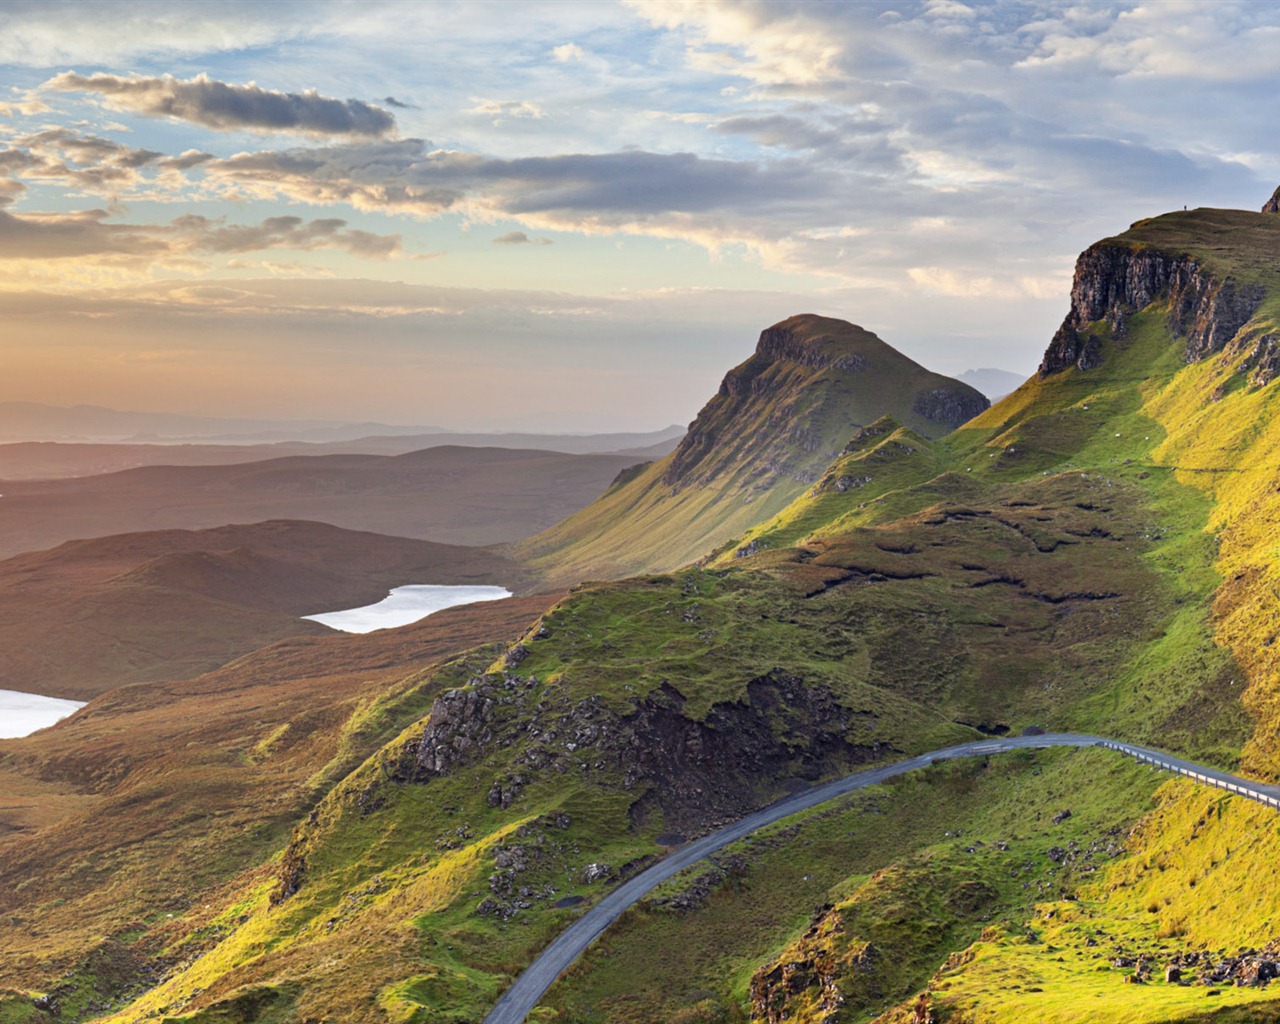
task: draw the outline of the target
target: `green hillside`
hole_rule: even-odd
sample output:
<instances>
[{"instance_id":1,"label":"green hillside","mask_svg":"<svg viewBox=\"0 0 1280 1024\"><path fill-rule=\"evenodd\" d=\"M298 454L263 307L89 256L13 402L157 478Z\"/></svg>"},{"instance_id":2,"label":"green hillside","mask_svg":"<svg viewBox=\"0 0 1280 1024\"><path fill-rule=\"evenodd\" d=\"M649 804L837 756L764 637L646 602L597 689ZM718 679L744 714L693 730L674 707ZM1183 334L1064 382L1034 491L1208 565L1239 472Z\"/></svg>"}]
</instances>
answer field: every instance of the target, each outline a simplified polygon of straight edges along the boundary
<instances>
[{"instance_id":1,"label":"green hillside","mask_svg":"<svg viewBox=\"0 0 1280 1024\"><path fill-rule=\"evenodd\" d=\"M501 989L587 904L676 844L817 779L965 739L1035 727L1103 732L1272 780L1280 779L1279 571L1280 393L1277 389L1280 217L1204 209L1147 220L1081 254L1069 314L1033 380L953 433L924 428L907 403L855 417L824 403L848 382L825 340L780 360L770 346L732 373L678 452L614 491L535 554L544 568L609 564L643 518L609 508L645 509L677 501L664 538L710 556L697 567L577 587L504 650L489 649L407 679L357 713L366 760L333 780L272 856L230 872L172 920L157 915L103 941L134 951L151 975L102 999L107 1021L479 1023ZM1248 983L1247 964L1280 959L1280 832L1273 812L1092 750L1016 754L929 768L770 828L671 881L627 914L555 987L530 1019L546 1024L943 1022L1268 1021L1280 1014L1280 987ZM750 484L751 445L784 391L833 432L810 449L784 424L771 457L775 482L748 521L729 518L724 480ZM29 997L65 985L67 1006L99 976L88 952L63 980L24 960L0 1021L51 1020ZM809 316L780 325L806 338L855 336ZM717 524L694 549L694 502ZM246 729L243 746L269 757L270 737Z\"/></svg>"},{"instance_id":2,"label":"green hillside","mask_svg":"<svg viewBox=\"0 0 1280 1024\"><path fill-rule=\"evenodd\" d=\"M557 583L613 578L649 571L668 571L694 561L721 542L774 515L817 480L843 446L862 427L888 414L924 436L936 438L988 407L986 399L967 385L924 369L869 332L845 321L800 314L762 331L755 355L728 373L717 394L702 409L678 448L665 458L619 478L604 496L558 525L517 545L514 552Z\"/></svg>"}]
</instances>

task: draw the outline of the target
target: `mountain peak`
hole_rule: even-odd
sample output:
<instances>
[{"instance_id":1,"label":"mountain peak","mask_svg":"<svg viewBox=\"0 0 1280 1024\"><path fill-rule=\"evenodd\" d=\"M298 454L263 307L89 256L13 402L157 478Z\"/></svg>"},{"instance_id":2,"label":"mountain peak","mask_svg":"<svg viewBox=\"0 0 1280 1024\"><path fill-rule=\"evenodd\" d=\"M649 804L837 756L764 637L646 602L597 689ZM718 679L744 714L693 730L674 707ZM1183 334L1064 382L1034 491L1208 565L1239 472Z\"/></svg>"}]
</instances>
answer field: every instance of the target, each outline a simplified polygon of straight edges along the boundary
<instances>
[{"instance_id":1,"label":"mountain peak","mask_svg":"<svg viewBox=\"0 0 1280 1024\"><path fill-rule=\"evenodd\" d=\"M1280 213L1280 187L1277 188L1268 201L1261 207L1261 212L1265 214L1273 214Z\"/></svg>"},{"instance_id":2,"label":"mountain peak","mask_svg":"<svg viewBox=\"0 0 1280 1024\"><path fill-rule=\"evenodd\" d=\"M669 456L619 481L602 498L563 523L523 543L521 551L556 579L623 574L669 568L689 562L779 511L819 479L858 429L887 415L925 437L936 438L985 410L990 404L978 391L953 379L929 371L866 330L844 320L801 313L762 330L754 354L726 374L719 389L698 414L681 443Z\"/></svg>"},{"instance_id":3,"label":"mountain peak","mask_svg":"<svg viewBox=\"0 0 1280 1024\"><path fill-rule=\"evenodd\" d=\"M756 350L756 357L774 362L786 360L816 369L834 369L855 373L864 368L867 362L866 350L885 344L871 332L846 321L812 314L797 314L762 331Z\"/></svg>"}]
</instances>

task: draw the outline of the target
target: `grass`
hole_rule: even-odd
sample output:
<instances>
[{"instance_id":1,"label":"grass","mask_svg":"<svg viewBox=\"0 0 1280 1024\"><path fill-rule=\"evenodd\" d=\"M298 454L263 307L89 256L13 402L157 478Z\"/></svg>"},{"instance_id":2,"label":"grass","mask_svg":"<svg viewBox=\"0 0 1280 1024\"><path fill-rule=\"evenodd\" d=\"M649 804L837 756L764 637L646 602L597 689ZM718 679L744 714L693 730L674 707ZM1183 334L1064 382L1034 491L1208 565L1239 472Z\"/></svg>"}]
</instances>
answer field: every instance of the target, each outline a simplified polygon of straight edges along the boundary
<instances>
[{"instance_id":1,"label":"grass","mask_svg":"<svg viewBox=\"0 0 1280 1024\"><path fill-rule=\"evenodd\" d=\"M812 486L858 430L887 414L918 435L935 436L948 428L916 411L916 396L934 389L966 390L955 382L926 370L860 328L837 320L802 315L780 324L803 347L821 357L807 363L756 355L730 372L720 393L706 404L678 449L558 525L515 546L514 553L556 582L615 578L643 572L670 571L687 564L778 513ZM853 369L829 365L830 358L861 360Z\"/></svg>"},{"instance_id":2,"label":"grass","mask_svg":"<svg viewBox=\"0 0 1280 1024\"><path fill-rule=\"evenodd\" d=\"M308 783L327 792L297 823L284 856L302 883L283 903L269 899L281 863L259 863L170 935L167 950L185 965L113 1019L233 1020L261 998L262 1013L371 1022L479 1019L496 994L579 910L554 906L562 896L598 897L583 869L604 862L623 875L661 854L661 833L703 831L797 783L991 732L1073 727L1135 740L1268 777L1280 777L1276 636L1279 430L1274 389L1246 380L1243 349L1188 366L1160 305L1131 317L1123 339L1098 325L1103 367L1035 379L955 434L929 442L892 422L859 436L820 476L773 490L766 523L747 475L750 429L692 470L703 487L657 487L674 458L615 486L597 507L545 541L540 557L578 568L683 558L696 543L735 538L706 566L576 588L523 634L518 665L495 648L392 686L344 713L326 758L309 762ZM1270 873L1280 835L1269 812L1177 783L1099 751L1024 754L935 768L771 829L674 881L609 933L537 1011L541 1022L739 1021L767 1002L799 1021L909 1020L922 991L942 1020L1265 1020L1270 992L1126 984L1089 940L1156 952L1268 942L1280 921L1280 897ZM1218 272L1269 281L1276 221L1202 211L1139 224L1120 244L1187 247ZM461 686L479 707L446 775L414 774L430 700ZM289 753L293 730L266 723L235 749L266 768ZM822 417L812 391L800 388L790 413ZM1271 329L1266 302L1251 330ZM762 397L751 416L777 410Z\"/></svg>"}]
</instances>

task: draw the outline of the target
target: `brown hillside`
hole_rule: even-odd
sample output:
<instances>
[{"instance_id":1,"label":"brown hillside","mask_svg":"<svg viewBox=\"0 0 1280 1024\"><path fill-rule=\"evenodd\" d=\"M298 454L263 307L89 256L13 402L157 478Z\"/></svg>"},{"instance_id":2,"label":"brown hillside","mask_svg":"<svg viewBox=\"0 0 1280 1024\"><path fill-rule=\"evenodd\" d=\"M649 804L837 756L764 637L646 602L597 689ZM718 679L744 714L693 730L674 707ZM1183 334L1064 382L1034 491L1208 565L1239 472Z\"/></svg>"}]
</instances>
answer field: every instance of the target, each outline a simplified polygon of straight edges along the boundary
<instances>
[{"instance_id":1,"label":"brown hillside","mask_svg":"<svg viewBox=\"0 0 1280 1024\"><path fill-rule=\"evenodd\" d=\"M224 466L149 466L91 477L36 481L4 480L0 488L0 557L51 547L68 539L106 536L125 532L205 528L270 519L307 519L352 529L456 544L483 545L516 540L560 521L600 495L620 471L640 460L630 455L567 455L558 452L456 447L432 448L394 456L362 455L299 456Z\"/></svg>"},{"instance_id":2,"label":"brown hillside","mask_svg":"<svg viewBox=\"0 0 1280 1024\"><path fill-rule=\"evenodd\" d=\"M77 715L25 739L0 741L0 943L5 983L42 985L103 940L141 922L197 910L218 885L259 863L282 845L292 824L342 774L428 707L433 695L413 692L424 668L482 643L515 637L558 597L541 595L449 609L412 626L358 636L299 637L283 641L196 680L129 685L100 697Z\"/></svg>"},{"instance_id":3,"label":"brown hillside","mask_svg":"<svg viewBox=\"0 0 1280 1024\"><path fill-rule=\"evenodd\" d=\"M0 687L85 700L125 683L192 677L283 637L328 635L330 629L298 616L370 603L381 599L392 587L409 583L484 584L521 588L525 575L516 564L486 551L340 529L322 523L274 521L200 531L163 531L70 542L47 552L24 555L0 562L0 668Z\"/></svg>"}]
</instances>

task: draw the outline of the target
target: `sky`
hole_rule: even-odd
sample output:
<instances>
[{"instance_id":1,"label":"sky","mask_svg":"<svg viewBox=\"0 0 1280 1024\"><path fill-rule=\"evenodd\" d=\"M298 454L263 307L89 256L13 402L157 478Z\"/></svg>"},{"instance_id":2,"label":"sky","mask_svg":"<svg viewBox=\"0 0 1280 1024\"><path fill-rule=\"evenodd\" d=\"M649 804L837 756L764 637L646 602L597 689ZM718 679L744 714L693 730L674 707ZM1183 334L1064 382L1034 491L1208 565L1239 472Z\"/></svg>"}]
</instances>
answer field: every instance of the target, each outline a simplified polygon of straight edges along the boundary
<instances>
[{"instance_id":1,"label":"sky","mask_svg":"<svg viewBox=\"0 0 1280 1024\"><path fill-rule=\"evenodd\" d=\"M72 2L7 0L0 8L0 399L217 415L437 424L456 429L646 430L689 421L729 367L749 356L763 327L806 311L854 321L931 369L952 374L988 366L1030 375L1066 308L1078 251L1144 217L1187 206L1258 208L1280 182L1276 84L1280 77L1280 4L1268 2L1157 3L629 0L581 2Z\"/></svg>"}]
</instances>

